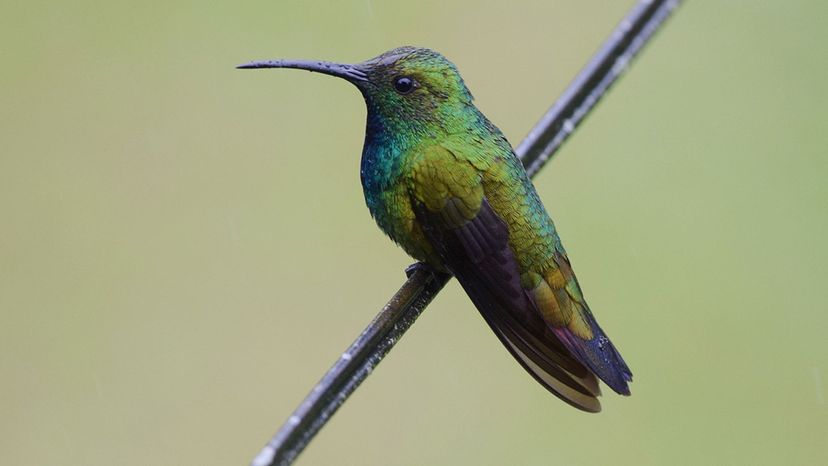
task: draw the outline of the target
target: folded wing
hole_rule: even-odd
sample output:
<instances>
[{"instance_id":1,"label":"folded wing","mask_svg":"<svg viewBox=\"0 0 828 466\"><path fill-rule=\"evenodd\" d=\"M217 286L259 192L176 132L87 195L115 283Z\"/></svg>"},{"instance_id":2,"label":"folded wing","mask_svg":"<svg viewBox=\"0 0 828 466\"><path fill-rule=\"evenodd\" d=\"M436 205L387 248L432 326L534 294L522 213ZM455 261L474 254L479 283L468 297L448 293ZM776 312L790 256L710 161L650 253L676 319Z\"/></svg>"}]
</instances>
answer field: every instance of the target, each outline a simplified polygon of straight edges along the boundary
<instances>
[{"instance_id":1,"label":"folded wing","mask_svg":"<svg viewBox=\"0 0 828 466\"><path fill-rule=\"evenodd\" d=\"M509 351L538 382L569 404L586 411L595 412L600 411L600 391L595 374L603 375L601 357L595 358L589 343L585 347L580 335L573 332L565 325L554 325L543 311L555 313L546 302L538 302L538 297L548 297L522 287L519 263L509 245L509 227L493 209L483 190L479 175L472 165L442 158L451 154L432 154L421 160L411 185L412 201L416 216L426 236L448 269L455 275L486 321ZM596 349L602 333L584 306L587 328L592 329ZM436 163L453 163L450 171L435 167ZM570 316L579 309L567 303ZM614 390L619 384L609 384Z\"/></svg>"}]
</instances>

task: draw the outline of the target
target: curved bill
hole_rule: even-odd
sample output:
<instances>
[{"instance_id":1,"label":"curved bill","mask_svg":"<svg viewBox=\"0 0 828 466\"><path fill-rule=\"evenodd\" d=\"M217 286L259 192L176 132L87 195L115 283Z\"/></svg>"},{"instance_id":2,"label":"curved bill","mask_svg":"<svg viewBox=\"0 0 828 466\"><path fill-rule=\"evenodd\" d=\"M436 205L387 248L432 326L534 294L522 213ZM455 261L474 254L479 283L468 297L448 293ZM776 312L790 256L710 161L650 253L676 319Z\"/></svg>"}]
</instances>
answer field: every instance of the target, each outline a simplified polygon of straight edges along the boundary
<instances>
[{"instance_id":1,"label":"curved bill","mask_svg":"<svg viewBox=\"0 0 828 466\"><path fill-rule=\"evenodd\" d=\"M266 60L264 61L254 61L235 67L239 69L282 68L288 68L301 69L330 75L338 77L354 82L364 82L368 81L367 74L358 67L354 65L320 61L292 60Z\"/></svg>"}]
</instances>

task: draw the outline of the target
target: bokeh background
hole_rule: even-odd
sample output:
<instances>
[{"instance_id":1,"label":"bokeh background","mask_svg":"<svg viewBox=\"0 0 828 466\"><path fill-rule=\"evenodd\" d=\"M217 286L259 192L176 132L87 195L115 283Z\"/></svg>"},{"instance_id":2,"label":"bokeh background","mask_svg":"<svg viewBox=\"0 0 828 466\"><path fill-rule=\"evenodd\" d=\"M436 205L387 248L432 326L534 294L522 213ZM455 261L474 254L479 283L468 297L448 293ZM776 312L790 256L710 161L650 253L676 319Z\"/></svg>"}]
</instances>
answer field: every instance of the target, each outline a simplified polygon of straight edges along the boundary
<instances>
[{"instance_id":1,"label":"bokeh background","mask_svg":"<svg viewBox=\"0 0 828 466\"><path fill-rule=\"evenodd\" d=\"M409 259L377 230L365 209L357 173L366 113L359 92L342 81L298 71L236 71L233 65L254 59L285 57L359 61L401 44L416 44L439 49L458 65L482 109L516 145L627 11L633 1L439 2L285 0L236 3L181 1L110 2L4 1L0 27L0 464L228 465L246 464L400 284ZM556 222L589 301L636 374L630 399L605 393L603 414L588 416L561 403L528 377L496 340L455 282L451 284L305 452L299 464L383 465L828 464L828 173L826 3L814 1L690 1L684 5L552 163L535 180Z\"/></svg>"}]
</instances>

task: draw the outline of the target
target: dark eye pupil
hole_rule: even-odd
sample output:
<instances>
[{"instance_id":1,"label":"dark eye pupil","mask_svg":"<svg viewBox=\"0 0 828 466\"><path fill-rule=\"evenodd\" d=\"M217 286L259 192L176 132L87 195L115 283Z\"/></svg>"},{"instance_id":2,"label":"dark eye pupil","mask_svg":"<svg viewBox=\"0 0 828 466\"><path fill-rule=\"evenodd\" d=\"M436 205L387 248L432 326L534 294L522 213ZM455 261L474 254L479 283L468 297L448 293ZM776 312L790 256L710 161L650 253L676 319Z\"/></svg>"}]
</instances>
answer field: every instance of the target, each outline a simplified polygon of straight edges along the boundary
<instances>
[{"instance_id":1,"label":"dark eye pupil","mask_svg":"<svg viewBox=\"0 0 828 466\"><path fill-rule=\"evenodd\" d=\"M407 77L400 77L395 79L394 84L395 89L401 94L405 94L411 91L414 87L414 82L411 78Z\"/></svg>"}]
</instances>

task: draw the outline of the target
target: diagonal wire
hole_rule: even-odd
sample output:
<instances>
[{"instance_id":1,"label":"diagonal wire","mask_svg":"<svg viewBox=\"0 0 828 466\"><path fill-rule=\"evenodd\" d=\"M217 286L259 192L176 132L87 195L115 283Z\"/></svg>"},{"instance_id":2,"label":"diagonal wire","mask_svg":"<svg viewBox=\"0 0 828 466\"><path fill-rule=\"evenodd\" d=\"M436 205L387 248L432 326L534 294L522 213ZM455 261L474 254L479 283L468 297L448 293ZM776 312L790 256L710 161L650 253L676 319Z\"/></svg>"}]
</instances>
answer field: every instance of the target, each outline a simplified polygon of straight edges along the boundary
<instances>
[{"instance_id":1,"label":"diagonal wire","mask_svg":"<svg viewBox=\"0 0 828 466\"><path fill-rule=\"evenodd\" d=\"M408 279L355 341L341 356L253 461L251 466L290 465L341 405L373 370L419 316L451 277L433 271L426 265L419 263L407 268ZM516 152L530 176L534 176L556 152L628 66L630 62L679 4L681 0L642 0L634 6L588 63L517 148Z\"/></svg>"}]
</instances>

